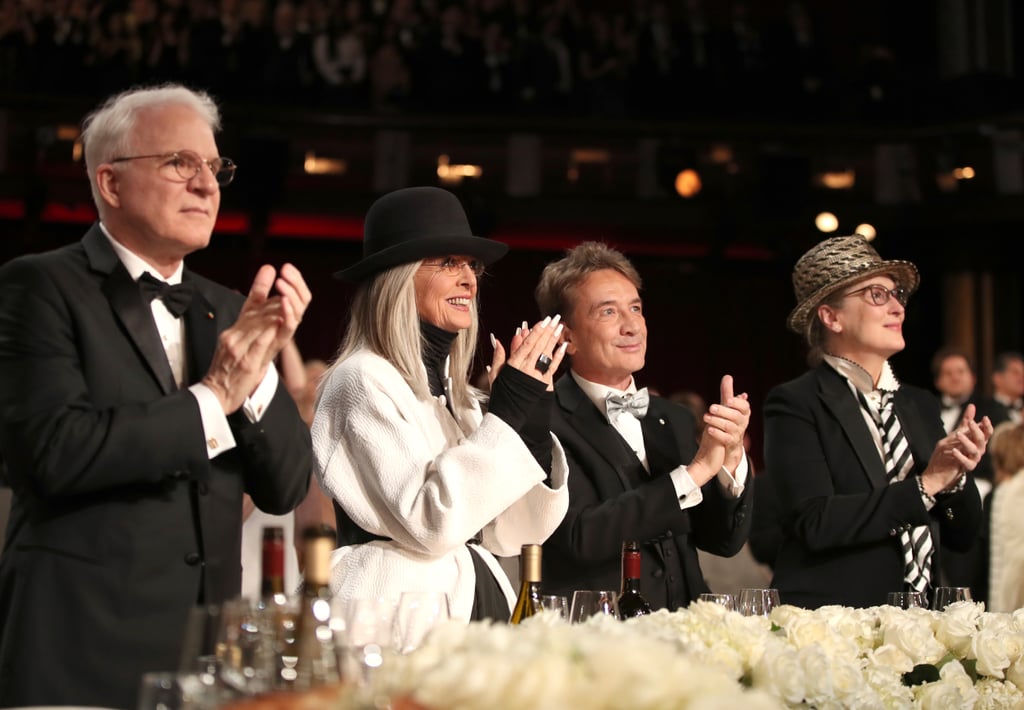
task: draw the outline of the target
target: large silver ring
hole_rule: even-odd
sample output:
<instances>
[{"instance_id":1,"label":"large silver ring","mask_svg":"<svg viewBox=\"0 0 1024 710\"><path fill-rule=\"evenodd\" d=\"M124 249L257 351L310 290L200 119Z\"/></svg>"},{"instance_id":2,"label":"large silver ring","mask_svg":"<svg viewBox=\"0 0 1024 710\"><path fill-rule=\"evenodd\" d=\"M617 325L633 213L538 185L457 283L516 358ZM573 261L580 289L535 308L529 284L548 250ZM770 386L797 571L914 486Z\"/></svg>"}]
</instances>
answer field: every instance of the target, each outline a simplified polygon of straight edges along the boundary
<instances>
[{"instance_id":1,"label":"large silver ring","mask_svg":"<svg viewBox=\"0 0 1024 710\"><path fill-rule=\"evenodd\" d=\"M542 353L538 358L535 366L537 370L543 374L546 374L553 360L546 354Z\"/></svg>"}]
</instances>

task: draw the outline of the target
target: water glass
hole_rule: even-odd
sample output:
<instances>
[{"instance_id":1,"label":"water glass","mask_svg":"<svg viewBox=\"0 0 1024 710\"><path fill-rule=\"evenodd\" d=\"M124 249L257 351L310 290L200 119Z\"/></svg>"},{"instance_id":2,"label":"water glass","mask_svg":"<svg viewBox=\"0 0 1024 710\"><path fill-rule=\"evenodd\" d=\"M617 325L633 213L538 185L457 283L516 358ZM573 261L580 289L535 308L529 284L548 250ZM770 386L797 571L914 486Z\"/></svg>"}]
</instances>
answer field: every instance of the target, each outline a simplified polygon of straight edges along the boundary
<instances>
[{"instance_id":1,"label":"water glass","mask_svg":"<svg viewBox=\"0 0 1024 710\"><path fill-rule=\"evenodd\" d=\"M569 616L569 602L567 596L557 595L541 595L538 599L538 604L539 610L547 612L555 612L562 620L568 620Z\"/></svg>"},{"instance_id":2,"label":"water glass","mask_svg":"<svg viewBox=\"0 0 1024 710\"><path fill-rule=\"evenodd\" d=\"M357 598L346 603L344 611L344 631L340 636L336 635L341 650L342 666L341 670L343 678L356 680L359 685L367 685L373 672L384 664L386 656L395 650L395 620L398 604L397 600L388 598Z\"/></svg>"},{"instance_id":3,"label":"water glass","mask_svg":"<svg viewBox=\"0 0 1024 710\"><path fill-rule=\"evenodd\" d=\"M394 621L396 648L401 653L409 653L419 646L430 630L450 619L450 606L448 596L445 592L408 592L401 593Z\"/></svg>"},{"instance_id":4,"label":"water glass","mask_svg":"<svg viewBox=\"0 0 1024 710\"><path fill-rule=\"evenodd\" d=\"M569 617L570 623L581 623L592 616L599 615L605 615L618 616L618 607L617 602L618 592L613 590L577 590L573 592Z\"/></svg>"},{"instance_id":5,"label":"water glass","mask_svg":"<svg viewBox=\"0 0 1024 710\"><path fill-rule=\"evenodd\" d=\"M261 608L259 604L247 598L238 598L222 603L220 614L220 631L216 646L216 651L221 681L234 692L243 695L257 695L275 687L276 666L279 649L274 645L280 641L273 610Z\"/></svg>"},{"instance_id":6,"label":"water glass","mask_svg":"<svg viewBox=\"0 0 1024 710\"><path fill-rule=\"evenodd\" d=\"M218 700L215 685L204 682L201 673L157 672L143 674L140 684L137 710L213 710L217 705Z\"/></svg>"},{"instance_id":7,"label":"water glass","mask_svg":"<svg viewBox=\"0 0 1024 710\"><path fill-rule=\"evenodd\" d=\"M942 611L951 604L961 601L971 601L972 599L969 587L936 587L935 592L933 606L934 610Z\"/></svg>"},{"instance_id":8,"label":"water glass","mask_svg":"<svg viewBox=\"0 0 1024 710\"><path fill-rule=\"evenodd\" d=\"M701 593L698 600L720 605L731 611L737 611L737 606L736 599L733 594L725 593Z\"/></svg>"},{"instance_id":9,"label":"water glass","mask_svg":"<svg viewBox=\"0 0 1024 710\"><path fill-rule=\"evenodd\" d=\"M738 601L738 610L745 616L761 616L766 617L770 616L772 610L781 604L778 589L745 588L740 590Z\"/></svg>"},{"instance_id":10,"label":"water glass","mask_svg":"<svg viewBox=\"0 0 1024 710\"><path fill-rule=\"evenodd\" d=\"M914 591L904 592L891 592L887 594L887 605L895 606L902 609L921 608L927 608L927 601L924 593Z\"/></svg>"}]
</instances>

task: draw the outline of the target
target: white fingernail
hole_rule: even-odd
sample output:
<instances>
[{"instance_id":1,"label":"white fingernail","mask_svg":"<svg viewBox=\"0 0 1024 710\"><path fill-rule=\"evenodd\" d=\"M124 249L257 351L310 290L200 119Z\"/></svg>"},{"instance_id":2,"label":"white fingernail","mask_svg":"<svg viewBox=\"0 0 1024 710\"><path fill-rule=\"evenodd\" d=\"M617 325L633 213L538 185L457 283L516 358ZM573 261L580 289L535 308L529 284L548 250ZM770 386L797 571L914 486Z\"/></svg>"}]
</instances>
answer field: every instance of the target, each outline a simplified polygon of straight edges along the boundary
<instances>
[{"instance_id":1,"label":"white fingernail","mask_svg":"<svg viewBox=\"0 0 1024 710\"><path fill-rule=\"evenodd\" d=\"M540 327L544 328L548 327L551 322L551 317L549 316L544 319L540 325Z\"/></svg>"},{"instance_id":2,"label":"white fingernail","mask_svg":"<svg viewBox=\"0 0 1024 710\"><path fill-rule=\"evenodd\" d=\"M556 314L553 318L551 322L552 327L553 326L559 323L561 316L560 314Z\"/></svg>"},{"instance_id":3,"label":"white fingernail","mask_svg":"<svg viewBox=\"0 0 1024 710\"><path fill-rule=\"evenodd\" d=\"M515 334L518 335L521 333L522 329L521 327L517 327Z\"/></svg>"},{"instance_id":4,"label":"white fingernail","mask_svg":"<svg viewBox=\"0 0 1024 710\"><path fill-rule=\"evenodd\" d=\"M488 364L485 368L486 372L489 374L491 371L492 367L489 365Z\"/></svg>"},{"instance_id":5,"label":"white fingernail","mask_svg":"<svg viewBox=\"0 0 1024 710\"><path fill-rule=\"evenodd\" d=\"M529 330L528 322L524 320L522 323L521 328L524 332Z\"/></svg>"},{"instance_id":6,"label":"white fingernail","mask_svg":"<svg viewBox=\"0 0 1024 710\"><path fill-rule=\"evenodd\" d=\"M492 347L492 348L496 348L497 343L495 337L492 332L491 334L490 332L490 340Z\"/></svg>"},{"instance_id":7,"label":"white fingernail","mask_svg":"<svg viewBox=\"0 0 1024 710\"><path fill-rule=\"evenodd\" d=\"M564 355L566 351L568 346L568 342L566 341L565 343L564 341L560 347L560 352L563 356Z\"/></svg>"},{"instance_id":8,"label":"white fingernail","mask_svg":"<svg viewBox=\"0 0 1024 710\"><path fill-rule=\"evenodd\" d=\"M554 334L557 338L561 333L563 329L563 324L559 323L556 328Z\"/></svg>"}]
</instances>

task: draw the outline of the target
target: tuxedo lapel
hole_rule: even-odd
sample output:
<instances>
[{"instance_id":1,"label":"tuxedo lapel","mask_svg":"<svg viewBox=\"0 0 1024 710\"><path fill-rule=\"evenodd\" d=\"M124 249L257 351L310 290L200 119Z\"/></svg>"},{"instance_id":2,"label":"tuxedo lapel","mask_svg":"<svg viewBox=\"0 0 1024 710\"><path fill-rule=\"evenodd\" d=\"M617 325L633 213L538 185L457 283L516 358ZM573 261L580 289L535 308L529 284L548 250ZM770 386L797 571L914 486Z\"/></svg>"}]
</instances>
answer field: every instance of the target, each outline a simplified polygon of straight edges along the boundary
<instances>
[{"instance_id":1,"label":"tuxedo lapel","mask_svg":"<svg viewBox=\"0 0 1024 710\"><path fill-rule=\"evenodd\" d=\"M629 467L640 462L625 443L622 438L580 388L571 374L565 374L556 387L557 399L567 421L593 448L601 457L605 459L621 483L624 491L634 488L627 471Z\"/></svg>"},{"instance_id":2,"label":"tuxedo lapel","mask_svg":"<svg viewBox=\"0 0 1024 710\"><path fill-rule=\"evenodd\" d=\"M185 320L186 343L189 355L188 379L190 384L197 382L208 372L216 344L218 334L217 327L216 311L197 284L195 294L189 307L183 316ZM191 273L186 270L183 274L183 281L196 282Z\"/></svg>"},{"instance_id":3,"label":"tuxedo lapel","mask_svg":"<svg viewBox=\"0 0 1024 710\"><path fill-rule=\"evenodd\" d=\"M817 372L820 385L819 395L825 408L838 420L870 483L873 488L882 488L888 485L884 464L865 421L860 405L850 390L847 380L826 365L822 365Z\"/></svg>"},{"instance_id":4,"label":"tuxedo lapel","mask_svg":"<svg viewBox=\"0 0 1024 710\"><path fill-rule=\"evenodd\" d=\"M169 393L177 389L172 372L149 306L142 297L138 285L133 281L100 229L98 225L94 225L83 239L83 246L93 269L105 275L101 288L115 314L164 393Z\"/></svg>"}]
</instances>

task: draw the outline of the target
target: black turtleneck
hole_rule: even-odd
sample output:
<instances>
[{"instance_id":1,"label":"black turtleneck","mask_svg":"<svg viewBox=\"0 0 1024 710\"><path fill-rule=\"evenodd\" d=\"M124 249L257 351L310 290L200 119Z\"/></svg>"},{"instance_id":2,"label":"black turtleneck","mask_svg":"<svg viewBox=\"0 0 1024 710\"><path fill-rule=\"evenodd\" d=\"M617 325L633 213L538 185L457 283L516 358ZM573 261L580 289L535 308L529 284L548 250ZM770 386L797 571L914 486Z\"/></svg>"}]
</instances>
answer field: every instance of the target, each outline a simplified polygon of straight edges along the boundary
<instances>
[{"instance_id":1,"label":"black turtleneck","mask_svg":"<svg viewBox=\"0 0 1024 710\"><path fill-rule=\"evenodd\" d=\"M428 322L421 320L420 327L423 344L423 361L426 369L430 394L436 397L445 394L444 381L445 377L444 372L445 362L450 353L451 346L458 334L446 331Z\"/></svg>"}]
</instances>

